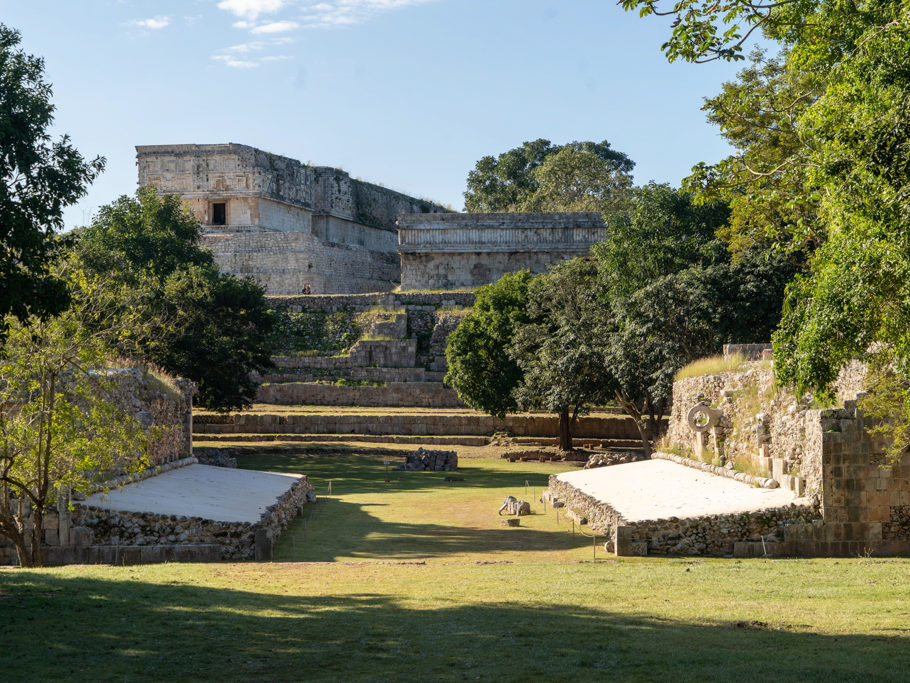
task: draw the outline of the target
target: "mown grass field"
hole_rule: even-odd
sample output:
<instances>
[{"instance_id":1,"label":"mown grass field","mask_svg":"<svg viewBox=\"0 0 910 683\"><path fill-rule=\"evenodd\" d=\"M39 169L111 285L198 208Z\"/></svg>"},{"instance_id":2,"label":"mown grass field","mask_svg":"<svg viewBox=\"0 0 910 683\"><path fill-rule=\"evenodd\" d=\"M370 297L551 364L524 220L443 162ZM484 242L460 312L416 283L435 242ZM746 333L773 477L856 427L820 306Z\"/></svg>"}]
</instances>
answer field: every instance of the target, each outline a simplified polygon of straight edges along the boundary
<instances>
[{"instance_id":1,"label":"mown grass field","mask_svg":"<svg viewBox=\"0 0 910 683\"><path fill-rule=\"evenodd\" d=\"M102 566L0 571L0 677L4 680L300 680L494 680L905 680L910 670L910 560L869 558L826 560L703 560L695 558L610 558L600 549L592 562L590 539L572 535L563 517L558 525L552 510L522 519L523 528L501 529L496 511L506 491L522 496L526 479L537 492L557 465L501 462L487 449L459 448L464 482L444 483L444 473L391 473L387 484L383 456L311 455L302 448L296 455L242 455L242 466L308 472L322 495L331 479L333 495L310 509L305 532L299 519L279 544L278 557L296 562L116 567Z\"/></svg>"}]
</instances>

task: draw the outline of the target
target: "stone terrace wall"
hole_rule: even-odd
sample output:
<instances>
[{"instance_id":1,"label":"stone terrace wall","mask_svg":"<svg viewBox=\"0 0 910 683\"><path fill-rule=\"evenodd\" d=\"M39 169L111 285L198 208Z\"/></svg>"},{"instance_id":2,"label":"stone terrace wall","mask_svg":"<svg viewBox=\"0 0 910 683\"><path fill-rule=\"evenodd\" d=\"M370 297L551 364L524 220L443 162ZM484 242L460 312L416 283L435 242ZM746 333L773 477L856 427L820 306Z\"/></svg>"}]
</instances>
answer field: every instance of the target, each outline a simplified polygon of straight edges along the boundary
<instances>
[{"instance_id":1,"label":"stone terrace wall","mask_svg":"<svg viewBox=\"0 0 910 683\"><path fill-rule=\"evenodd\" d=\"M460 287L475 287L495 281L505 273L526 269L537 274L563 260L586 253L592 245L605 238L605 228L599 213L451 213L402 215L398 219L401 262L401 289L456 289Z\"/></svg>"},{"instance_id":2,"label":"stone terrace wall","mask_svg":"<svg viewBox=\"0 0 910 683\"><path fill-rule=\"evenodd\" d=\"M511 415L501 420L481 414L458 415L404 414L383 415L378 420L375 416L316 414L263 414L243 413L222 415L195 415L194 420L195 434L384 434L453 436L458 435L487 435L506 430L515 436L558 437L558 417L547 415ZM620 439L638 439L639 435L633 419L626 417L580 417L573 429L573 436L579 438Z\"/></svg>"},{"instance_id":3,"label":"stone terrace wall","mask_svg":"<svg viewBox=\"0 0 910 683\"><path fill-rule=\"evenodd\" d=\"M390 290L399 279L399 261L395 254L370 250L360 246L324 241L304 232L274 232L207 232L202 234L202 245L213 252L220 270L242 277L253 277L271 294L284 294L299 293L308 285L313 291L329 293L369 292Z\"/></svg>"},{"instance_id":4,"label":"stone terrace wall","mask_svg":"<svg viewBox=\"0 0 910 683\"><path fill-rule=\"evenodd\" d=\"M382 386L339 386L331 384L309 383L286 383L261 385L257 391L256 402L285 405L356 406L418 406L432 408L463 408L464 404L458 397L455 391L440 382L389 382Z\"/></svg>"},{"instance_id":5,"label":"stone terrace wall","mask_svg":"<svg viewBox=\"0 0 910 683\"><path fill-rule=\"evenodd\" d=\"M363 294L331 295L271 296L265 297L272 308L285 308L293 312L310 311L322 311L333 313L349 308L359 313L378 306L391 308L421 306L430 306L435 308L448 307L469 307L473 305L475 297L472 291L453 291L449 292L380 292Z\"/></svg>"}]
</instances>

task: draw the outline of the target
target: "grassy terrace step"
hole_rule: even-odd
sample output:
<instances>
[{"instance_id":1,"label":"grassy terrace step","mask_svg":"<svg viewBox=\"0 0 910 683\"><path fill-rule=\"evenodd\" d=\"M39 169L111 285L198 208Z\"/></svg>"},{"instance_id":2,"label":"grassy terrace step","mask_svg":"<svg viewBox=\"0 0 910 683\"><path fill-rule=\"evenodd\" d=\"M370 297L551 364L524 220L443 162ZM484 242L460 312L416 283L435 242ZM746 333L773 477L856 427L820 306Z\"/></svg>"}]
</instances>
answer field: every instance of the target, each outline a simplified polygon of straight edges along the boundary
<instances>
[{"instance_id":1,"label":"grassy terrace step","mask_svg":"<svg viewBox=\"0 0 910 683\"><path fill-rule=\"evenodd\" d=\"M293 406L294 410L279 410L280 406L264 406L260 404L249 411L228 414L198 413L194 415L194 434L343 434L437 436L481 436L502 432L524 437L556 437L558 433L558 417L548 413L509 415L503 421L475 411L454 409L373 409L333 407ZM610 413L601 413L579 418L572 430L577 438L613 439L635 439L639 435L633 419Z\"/></svg>"}]
</instances>

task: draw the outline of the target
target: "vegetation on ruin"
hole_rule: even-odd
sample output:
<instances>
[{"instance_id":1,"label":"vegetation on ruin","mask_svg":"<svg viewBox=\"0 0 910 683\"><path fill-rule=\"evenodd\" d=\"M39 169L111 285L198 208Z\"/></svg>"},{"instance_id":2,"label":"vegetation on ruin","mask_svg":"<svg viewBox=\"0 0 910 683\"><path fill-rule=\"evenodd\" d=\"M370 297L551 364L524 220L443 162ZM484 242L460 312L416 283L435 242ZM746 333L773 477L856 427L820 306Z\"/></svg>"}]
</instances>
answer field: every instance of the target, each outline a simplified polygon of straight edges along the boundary
<instances>
[{"instance_id":1,"label":"vegetation on ruin","mask_svg":"<svg viewBox=\"0 0 910 683\"><path fill-rule=\"evenodd\" d=\"M635 163L623 153L613 149L608 141L596 142L571 142L564 145L553 145L549 140L537 139L498 155L482 157L468 175L465 196L465 211L472 212L546 211L603 211L616 208L622 204L626 191L631 185L631 172Z\"/></svg>"},{"instance_id":2,"label":"vegetation on ruin","mask_svg":"<svg viewBox=\"0 0 910 683\"><path fill-rule=\"evenodd\" d=\"M759 675L774 679L829 680L833 677L897 680L910 663L907 630L907 560L869 558L797 560L662 558L608 558L600 547L593 563L591 539L571 536L571 526L533 501L534 512L517 530L500 528L496 511L505 492L522 496L525 481L542 482L553 466L534 463L505 463L492 451L459 449L465 483L444 483L440 473L407 473L407 481L385 483L385 468L376 457L243 456L244 466L311 472L321 497L332 479L333 497L313 505L305 539L299 521L277 550L299 559L324 561L195 565L83 566L35 570L0 568L0 611L3 615L4 671L8 677L35 679L331 679L589 679L593 677L670 680L747 679Z\"/></svg>"},{"instance_id":3,"label":"vegetation on ruin","mask_svg":"<svg viewBox=\"0 0 910 683\"><path fill-rule=\"evenodd\" d=\"M273 311L274 323L269 336L270 345L276 353L286 355L314 356L339 354L350 348L360 336L362 328L358 317L351 307L344 307L332 313L320 310L295 312L283 309Z\"/></svg>"},{"instance_id":4,"label":"vegetation on ruin","mask_svg":"<svg viewBox=\"0 0 910 683\"><path fill-rule=\"evenodd\" d=\"M896 0L861 4L819 0L767 3L732 0L718 14L716 3L688 0L671 5L654 0L624 0L623 7L673 17L671 35L663 48L669 59L699 61L743 59L743 42L757 29L782 48L778 55L769 59L759 51L735 81L705 105L710 117L737 151L713 167L699 163L688 182L704 198L725 197L733 204L733 219L720 233L735 251L755 245L808 258L808 272L790 283L782 322L773 339L779 380L795 386L798 395L808 388L825 397L840 369L872 348L883 347L892 355L894 371L905 385L910 347L906 333L910 312L910 297L900 284L908 280L907 217L910 213L907 158L910 141L906 103L910 94L910 7ZM903 447L909 392L885 381L876 407L878 414L896 416L891 437Z\"/></svg>"},{"instance_id":5,"label":"vegetation on ruin","mask_svg":"<svg viewBox=\"0 0 910 683\"><path fill-rule=\"evenodd\" d=\"M674 381L678 381L683 379L739 370L743 366L746 361L745 357L740 353L736 353L728 356L722 355L716 355L700 359L692 362L686 365L677 372L674 377Z\"/></svg>"},{"instance_id":6,"label":"vegetation on ruin","mask_svg":"<svg viewBox=\"0 0 910 683\"><path fill-rule=\"evenodd\" d=\"M70 310L48 319L33 315L21 320L9 314L4 321L8 333L0 349L0 526L0 534L14 542L21 566L41 566L45 516L72 492L84 492L99 481L121 471L139 471L146 463L148 438L138 421L115 402L113 378L99 368L107 367L108 338L122 334L124 330L111 316L103 290L78 272L69 279L73 295ZM104 323L89 331L82 323L87 314Z\"/></svg>"},{"instance_id":7,"label":"vegetation on ruin","mask_svg":"<svg viewBox=\"0 0 910 683\"><path fill-rule=\"evenodd\" d=\"M102 279L125 294L122 299L111 303L122 317L135 318L138 323L115 341L112 351L121 356L152 363L176 375L197 381L199 388L197 401L205 407L225 410L251 405L257 385L250 374L272 368L270 335L275 320L265 302L262 288L250 279L242 279L219 273L211 253L199 247L200 224L176 195L159 195L151 188L139 190L135 198L124 196L98 210L91 225L78 231L74 253L77 261L90 277Z\"/></svg>"},{"instance_id":8,"label":"vegetation on ruin","mask_svg":"<svg viewBox=\"0 0 910 683\"><path fill-rule=\"evenodd\" d=\"M52 261L63 243L57 234L63 227L63 210L85 195L87 188L104 167L105 160L100 156L88 162L64 135L55 141L51 136L55 108L51 101L52 87L44 78L43 59L27 54L19 48L21 37L17 31L0 23L0 255L0 335L7 315L11 313L24 322L32 315L48 316L62 312L68 305L67 284L52 273Z\"/></svg>"}]
</instances>

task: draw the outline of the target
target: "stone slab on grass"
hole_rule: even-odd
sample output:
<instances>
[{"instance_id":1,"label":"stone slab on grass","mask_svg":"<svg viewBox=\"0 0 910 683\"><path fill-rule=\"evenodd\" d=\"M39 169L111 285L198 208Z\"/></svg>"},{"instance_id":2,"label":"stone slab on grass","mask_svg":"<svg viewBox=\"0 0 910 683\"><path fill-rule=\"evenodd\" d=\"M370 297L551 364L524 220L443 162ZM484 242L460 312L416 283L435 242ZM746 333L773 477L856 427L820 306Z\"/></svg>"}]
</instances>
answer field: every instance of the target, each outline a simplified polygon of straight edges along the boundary
<instances>
[{"instance_id":1,"label":"stone slab on grass","mask_svg":"<svg viewBox=\"0 0 910 683\"><path fill-rule=\"evenodd\" d=\"M557 475L557 479L609 505L629 522L712 515L745 513L770 508L780 508L801 500L791 491L784 489L763 489L663 460L648 460L638 462L588 470L574 471Z\"/></svg>"},{"instance_id":2,"label":"stone slab on grass","mask_svg":"<svg viewBox=\"0 0 910 683\"><path fill-rule=\"evenodd\" d=\"M111 491L90 496L82 504L115 511L193 517L223 522L258 523L268 507L274 504L300 479L301 475L224 468L202 465L190 465Z\"/></svg>"}]
</instances>

